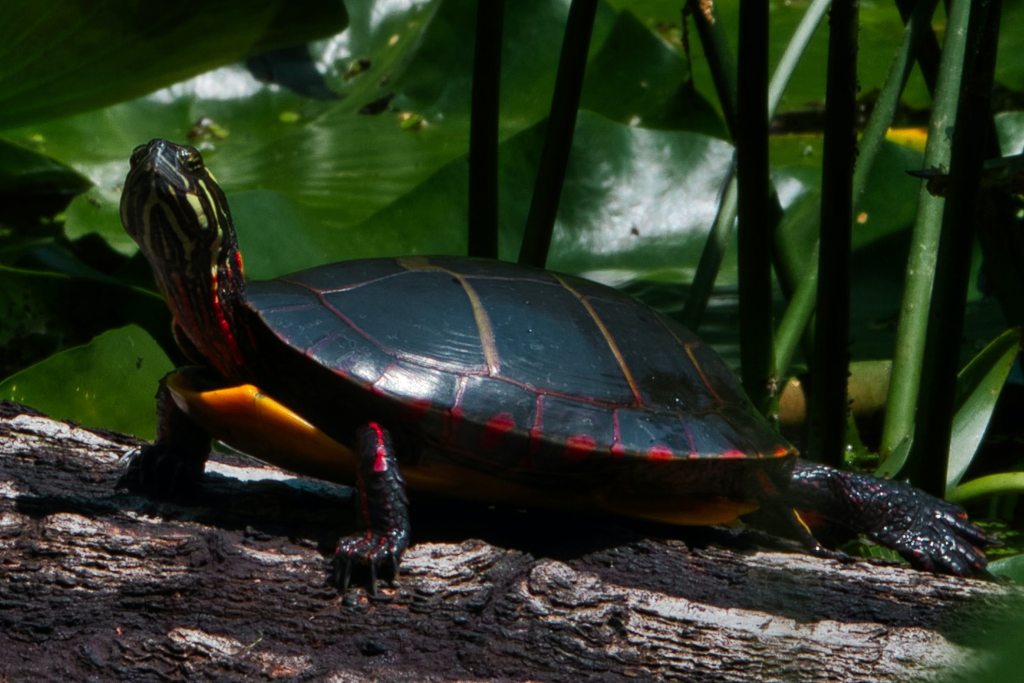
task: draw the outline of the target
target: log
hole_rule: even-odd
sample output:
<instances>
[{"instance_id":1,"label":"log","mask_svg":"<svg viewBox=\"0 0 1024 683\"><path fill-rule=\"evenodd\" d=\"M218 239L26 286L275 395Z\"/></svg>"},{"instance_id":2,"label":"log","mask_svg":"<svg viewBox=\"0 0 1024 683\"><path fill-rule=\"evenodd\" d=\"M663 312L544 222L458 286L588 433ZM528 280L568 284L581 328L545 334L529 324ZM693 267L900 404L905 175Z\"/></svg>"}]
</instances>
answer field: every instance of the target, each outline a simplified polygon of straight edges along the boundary
<instances>
[{"instance_id":1,"label":"log","mask_svg":"<svg viewBox=\"0 0 1024 683\"><path fill-rule=\"evenodd\" d=\"M687 530L608 519L413 499L414 542L395 585L382 585L375 596L359 585L343 595L327 583L326 559L338 535L353 530L350 490L300 478L237 456L214 456L200 491L187 502L157 502L114 489L125 455L140 444L135 439L52 420L21 406L0 403L0 680L476 680L906 681L935 679L968 666L979 656L962 639L1010 589L992 582L938 576L871 560L846 563L809 556L779 540L743 529Z\"/></svg>"}]
</instances>

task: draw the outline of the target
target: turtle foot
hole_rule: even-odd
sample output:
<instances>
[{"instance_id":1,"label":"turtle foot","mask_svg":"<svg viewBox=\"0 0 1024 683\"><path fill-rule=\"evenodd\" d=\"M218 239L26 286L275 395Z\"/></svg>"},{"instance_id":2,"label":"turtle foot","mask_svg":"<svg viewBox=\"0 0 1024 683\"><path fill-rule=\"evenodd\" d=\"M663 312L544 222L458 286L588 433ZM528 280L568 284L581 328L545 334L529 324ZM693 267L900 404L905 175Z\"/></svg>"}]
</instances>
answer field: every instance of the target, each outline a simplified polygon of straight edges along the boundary
<instances>
[{"instance_id":1,"label":"turtle foot","mask_svg":"<svg viewBox=\"0 0 1024 683\"><path fill-rule=\"evenodd\" d=\"M968 519L966 512L960 507L934 497L901 482L885 481L888 493L885 505L891 513L884 522L867 531L868 535L881 544L896 550L917 569L963 576L987 574L987 559L981 549L993 544L993 540Z\"/></svg>"},{"instance_id":2,"label":"turtle foot","mask_svg":"<svg viewBox=\"0 0 1024 683\"><path fill-rule=\"evenodd\" d=\"M375 595L378 578L393 583L398 574L401 557L408 544L408 533L397 529L387 534L368 533L344 537L340 541L331 562L332 566L331 575L332 582L343 592L347 592L354 571L361 574L365 570L368 574L368 592Z\"/></svg>"},{"instance_id":3,"label":"turtle foot","mask_svg":"<svg viewBox=\"0 0 1024 683\"><path fill-rule=\"evenodd\" d=\"M120 490L127 490L154 498L166 500L177 499L193 493L201 480L206 458L197 459L183 457L167 444L146 445L130 455L124 471L115 486Z\"/></svg>"},{"instance_id":4,"label":"turtle foot","mask_svg":"<svg viewBox=\"0 0 1024 683\"><path fill-rule=\"evenodd\" d=\"M791 505L799 510L808 510L824 518L826 522L867 536L880 544L896 551L917 569L960 576L987 575L987 560L982 549L994 543L983 531L969 520L965 511L959 506L939 499L903 482L888 480L799 461L787 494Z\"/></svg>"}]
</instances>

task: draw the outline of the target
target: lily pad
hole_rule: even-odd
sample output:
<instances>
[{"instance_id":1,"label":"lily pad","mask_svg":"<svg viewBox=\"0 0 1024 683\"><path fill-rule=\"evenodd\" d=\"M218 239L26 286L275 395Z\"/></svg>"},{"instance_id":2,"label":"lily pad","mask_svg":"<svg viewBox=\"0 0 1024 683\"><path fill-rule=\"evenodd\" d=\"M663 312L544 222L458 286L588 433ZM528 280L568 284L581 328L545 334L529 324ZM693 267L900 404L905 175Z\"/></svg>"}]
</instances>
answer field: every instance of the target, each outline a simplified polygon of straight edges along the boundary
<instances>
[{"instance_id":1,"label":"lily pad","mask_svg":"<svg viewBox=\"0 0 1024 683\"><path fill-rule=\"evenodd\" d=\"M4 376L64 347L84 343L104 330L132 322L141 325L164 344L171 345L169 315L163 301L153 293L126 286L111 279L103 280L0 267L0 359L0 371Z\"/></svg>"},{"instance_id":2,"label":"lily pad","mask_svg":"<svg viewBox=\"0 0 1024 683\"><path fill-rule=\"evenodd\" d=\"M312 0L280 0L255 4L241 0L214 2L188 0L166 3L98 2L85 3L62 0L47 3L7 2L0 4L0 128L59 117L135 97L216 66L277 47L296 44L335 33L345 27L346 15L343 3Z\"/></svg>"},{"instance_id":3,"label":"lily pad","mask_svg":"<svg viewBox=\"0 0 1024 683\"><path fill-rule=\"evenodd\" d=\"M65 350L19 372L0 382L0 398L30 405L58 419L73 419L89 427L101 428L134 434L142 438L152 439L154 431L153 397L159 379L173 368L169 359L147 333L137 326L132 325L103 333L87 344Z\"/></svg>"}]
</instances>

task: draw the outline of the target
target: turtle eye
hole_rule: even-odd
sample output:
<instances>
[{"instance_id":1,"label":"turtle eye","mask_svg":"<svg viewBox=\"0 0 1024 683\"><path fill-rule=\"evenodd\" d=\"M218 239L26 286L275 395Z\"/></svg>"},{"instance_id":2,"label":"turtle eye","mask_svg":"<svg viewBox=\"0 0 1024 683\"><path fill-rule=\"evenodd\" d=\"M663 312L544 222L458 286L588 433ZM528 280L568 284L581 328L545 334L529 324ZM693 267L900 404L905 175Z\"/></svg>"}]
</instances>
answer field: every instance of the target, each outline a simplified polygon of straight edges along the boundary
<instances>
[{"instance_id":1,"label":"turtle eye","mask_svg":"<svg viewBox=\"0 0 1024 683\"><path fill-rule=\"evenodd\" d=\"M144 144L135 147L130 156L130 167L132 168L136 167L148 150L148 145Z\"/></svg>"},{"instance_id":2,"label":"turtle eye","mask_svg":"<svg viewBox=\"0 0 1024 683\"><path fill-rule=\"evenodd\" d=\"M200 152L193 147L189 146L184 146L179 149L178 154L179 160L186 170L191 173L199 173L203 168L204 164Z\"/></svg>"}]
</instances>

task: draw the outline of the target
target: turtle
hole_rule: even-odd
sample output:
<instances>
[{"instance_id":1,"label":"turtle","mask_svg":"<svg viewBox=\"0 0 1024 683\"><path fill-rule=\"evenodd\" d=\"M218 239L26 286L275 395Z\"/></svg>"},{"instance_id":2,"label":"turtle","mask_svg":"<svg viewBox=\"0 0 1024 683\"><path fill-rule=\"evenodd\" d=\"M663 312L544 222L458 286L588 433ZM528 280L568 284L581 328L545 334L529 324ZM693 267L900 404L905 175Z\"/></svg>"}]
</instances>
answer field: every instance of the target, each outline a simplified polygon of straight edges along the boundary
<instances>
[{"instance_id":1,"label":"turtle","mask_svg":"<svg viewBox=\"0 0 1024 683\"><path fill-rule=\"evenodd\" d=\"M573 276L496 260L421 255L341 261L265 281L247 281L227 199L197 149L157 138L134 149L119 208L125 230L137 242L171 311L176 342L193 365L173 370L157 388L157 438L132 456L118 486L159 498L179 497L200 484L212 438L298 474L355 485L360 532L338 540L328 576L345 591L355 570L368 573L371 591L381 579L394 580L411 537L408 489L502 505L593 511L674 524L730 524L759 509L783 511L811 552L834 553L817 541L805 521L812 517L894 549L918 569L966 576L985 573L987 537L960 508L902 483L806 461L754 408L727 363L689 329L616 289Z\"/></svg>"}]
</instances>

